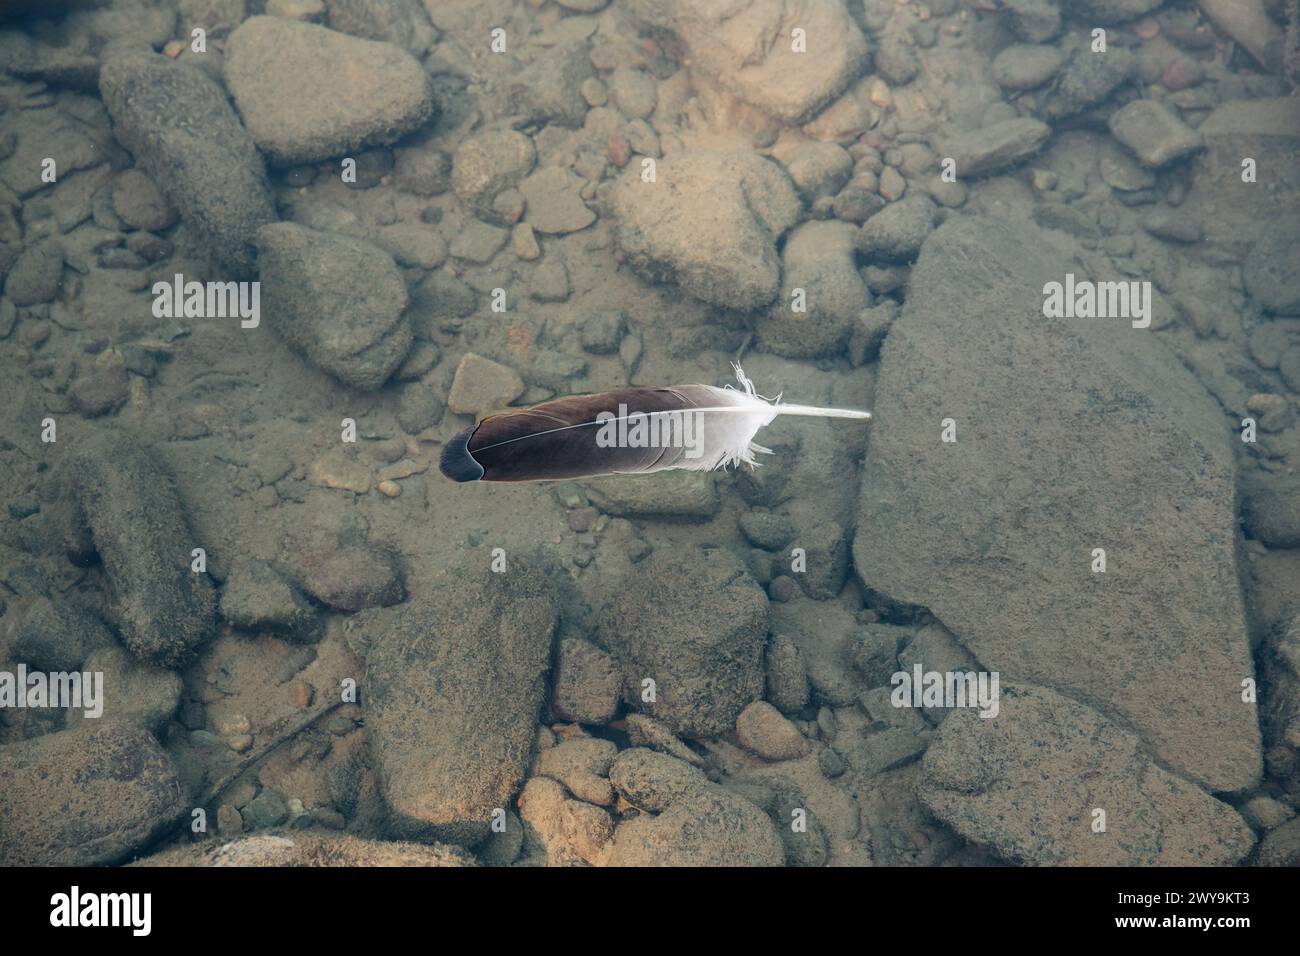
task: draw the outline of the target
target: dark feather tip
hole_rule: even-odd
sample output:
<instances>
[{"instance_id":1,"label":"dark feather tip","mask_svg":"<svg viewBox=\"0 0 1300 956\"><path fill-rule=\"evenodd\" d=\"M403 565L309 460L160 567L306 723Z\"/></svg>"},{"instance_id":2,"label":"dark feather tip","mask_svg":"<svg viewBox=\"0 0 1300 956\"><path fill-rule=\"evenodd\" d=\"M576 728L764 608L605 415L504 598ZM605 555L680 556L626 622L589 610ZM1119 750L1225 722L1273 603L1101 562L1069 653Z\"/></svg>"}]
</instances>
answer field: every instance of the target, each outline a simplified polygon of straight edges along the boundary
<instances>
[{"instance_id":1,"label":"dark feather tip","mask_svg":"<svg viewBox=\"0 0 1300 956\"><path fill-rule=\"evenodd\" d=\"M474 458L468 448L468 442L478 426L473 426L456 435L444 448L440 460L440 470L447 477L458 482L478 481L485 473L483 468Z\"/></svg>"}]
</instances>

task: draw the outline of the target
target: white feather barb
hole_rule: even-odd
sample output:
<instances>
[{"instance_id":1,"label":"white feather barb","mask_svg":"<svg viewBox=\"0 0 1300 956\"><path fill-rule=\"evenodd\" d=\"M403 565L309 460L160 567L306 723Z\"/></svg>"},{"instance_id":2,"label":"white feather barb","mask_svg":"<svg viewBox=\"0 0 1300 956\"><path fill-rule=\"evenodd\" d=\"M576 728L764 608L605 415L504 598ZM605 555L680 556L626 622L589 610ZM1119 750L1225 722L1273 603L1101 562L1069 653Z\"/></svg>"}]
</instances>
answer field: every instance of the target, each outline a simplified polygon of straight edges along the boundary
<instances>
[{"instance_id":1,"label":"white feather barb","mask_svg":"<svg viewBox=\"0 0 1300 956\"><path fill-rule=\"evenodd\" d=\"M722 388L703 386L720 398L717 406L692 408L691 413L723 413L703 429L703 450L699 456L678 458L666 467L698 471L711 471L744 463L757 468L756 453L772 454L771 450L754 442L757 432L781 415L869 420L873 417L868 411L781 403L779 394L774 400L758 394L752 381L747 377L738 363L733 363L733 369L743 392L728 386Z\"/></svg>"}]
</instances>

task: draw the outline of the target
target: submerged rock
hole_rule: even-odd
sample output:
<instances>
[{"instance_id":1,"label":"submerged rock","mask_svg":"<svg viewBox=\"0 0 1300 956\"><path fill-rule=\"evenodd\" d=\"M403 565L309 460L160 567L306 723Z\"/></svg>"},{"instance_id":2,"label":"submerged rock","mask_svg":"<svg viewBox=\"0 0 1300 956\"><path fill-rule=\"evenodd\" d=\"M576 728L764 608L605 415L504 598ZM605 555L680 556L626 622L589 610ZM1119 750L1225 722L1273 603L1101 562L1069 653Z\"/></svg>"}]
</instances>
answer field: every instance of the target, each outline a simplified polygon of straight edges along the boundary
<instances>
[{"instance_id":1,"label":"submerged rock","mask_svg":"<svg viewBox=\"0 0 1300 956\"><path fill-rule=\"evenodd\" d=\"M654 28L673 32L688 47L690 68L706 75L731 92L779 121L791 123L809 119L847 86L861 72L867 60L867 42L841 0L819 0L811 5L791 0L750 0L720 5L709 0L636 0L628 5L633 15ZM796 50L793 41L795 29L804 30L806 52Z\"/></svg>"},{"instance_id":2,"label":"submerged rock","mask_svg":"<svg viewBox=\"0 0 1300 956\"><path fill-rule=\"evenodd\" d=\"M530 138L514 130L485 131L466 138L457 147L453 156L450 178L451 188L462 201L481 211L490 209L492 201L500 192L519 185L532 169L536 160L536 150Z\"/></svg>"},{"instance_id":3,"label":"submerged rock","mask_svg":"<svg viewBox=\"0 0 1300 956\"><path fill-rule=\"evenodd\" d=\"M556 619L553 588L543 573L514 558L506 573L492 573L485 559L464 564L424 584L424 593L389 618L369 651L363 700L373 764L390 816L389 829L395 835L473 845L487 836L494 809L508 807L529 767Z\"/></svg>"},{"instance_id":4,"label":"submerged rock","mask_svg":"<svg viewBox=\"0 0 1300 956\"><path fill-rule=\"evenodd\" d=\"M918 794L926 806L958 833L1012 861L1028 865L1105 866L1230 866L1241 861L1252 848L1255 836L1237 811L1151 761L1137 736L1112 723L1092 709L1055 692L1028 684L1002 687L998 717L985 720L976 709L957 709L945 722L923 758ZM1105 831L1094 831L1098 810L1104 811Z\"/></svg>"},{"instance_id":5,"label":"submerged rock","mask_svg":"<svg viewBox=\"0 0 1300 956\"><path fill-rule=\"evenodd\" d=\"M5 618L6 637L12 639L12 653L17 660L44 671L74 671L94 652L114 645L113 636L104 623L86 609L66 601L56 603L45 597L35 597L15 602Z\"/></svg>"},{"instance_id":6,"label":"submerged rock","mask_svg":"<svg viewBox=\"0 0 1300 956\"><path fill-rule=\"evenodd\" d=\"M612 866L780 866L785 860L784 846L766 813L755 804L710 782L701 771L676 758L636 748L621 752L610 769L610 780L625 800L647 812L623 821L617 828L607 862Z\"/></svg>"},{"instance_id":7,"label":"submerged rock","mask_svg":"<svg viewBox=\"0 0 1300 956\"><path fill-rule=\"evenodd\" d=\"M604 641L620 664L624 680L624 699L630 707L665 721L678 733L694 736L713 736L730 731L744 706L762 696L764 685L763 662L767 633L767 597L748 574L727 552L713 551L679 555L654 555L639 566L615 597L612 612L604 627ZM654 681L652 701L646 700L647 680Z\"/></svg>"},{"instance_id":8,"label":"submerged rock","mask_svg":"<svg viewBox=\"0 0 1300 956\"><path fill-rule=\"evenodd\" d=\"M672 282L697 299L722 307L743 310L764 307L776 297L781 277L775 241L797 221L801 204L789 179L776 165L751 153L699 152L659 161L654 182L642 181L640 167L630 167L615 187L611 203L617 223L616 237L631 266L650 282Z\"/></svg>"},{"instance_id":9,"label":"submerged rock","mask_svg":"<svg viewBox=\"0 0 1300 956\"><path fill-rule=\"evenodd\" d=\"M476 865L473 857L459 847L373 840L335 832L310 830L296 830L285 834L260 834L230 842L214 841L170 849L135 862L133 866L150 867L365 867L464 867Z\"/></svg>"},{"instance_id":10,"label":"submerged rock","mask_svg":"<svg viewBox=\"0 0 1300 956\"><path fill-rule=\"evenodd\" d=\"M76 728L0 747L0 831L0 858L7 866L92 866L118 862L177 820L182 810L182 790L169 758L149 732L131 723L88 721Z\"/></svg>"},{"instance_id":11,"label":"submerged rock","mask_svg":"<svg viewBox=\"0 0 1300 956\"><path fill-rule=\"evenodd\" d=\"M757 325L759 339L765 349L785 356L818 357L841 350L855 316L870 304L871 297L855 266L854 251L857 230L848 223L833 221L812 221L800 225L789 235L782 252L783 274L782 293L778 301ZM801 290L803 311L794 311L796 290Z\"/></svg>"},{"instance_id":12,"label":"submerged rock","mask_svg":"<svg viewBox=\"0 0 1300 956\"><path fill-rule=\"evenodd\" d=\"M215 620L215 593L208 575L191 571L192 549L203 546L189 526L173 477L151 448L119 432L107 432L80 453L71 468L80 510L101 562L109 592L109 613L125 645L139 660L170 667L185 663L211 637Z\"/></svg>"},{"instance_id":13,"label":"submerged rock","mask_svg":"<svg viewBox=\"0 0 1300 956\"><path fill-rule=\"evenodd\" d=\"M254 234L260 227L277 219L263 160L220 87L203 71L148 52L109 56L100 73L100 93L115 125L116 135L204 242L215 261L239 278L250 276L255 266Z\"/></svg>"},{"instance_id":14,"label":"submerged rock","mask_svg":"<svg viewBox=\"0 0 1300 956\"><path fill-rule=\"evenodd\" d=\"M1050 685L1113 711L1140 733L1161 760L1215 791L1238 791L1250 787L1260 774L1259 731L1253 706L1242 704L1239 681L1253 674L1234 556L1234 474L1230 438L1218 406L1163 343L1125 318L1058 320L1042 316L1044 284L1091 272L1059 234L982 219L951 219L928 241L912 274L906 306L882 348L870 450L862 475L854 562L863 584L896 600L926 606L991 670ZM955 422L957 442L941 442L942 421ZM1106 572L1092 572L1096 547L1106 550Z\"/></svg>"},{"instance_id":15,"label":"submerged rock","mask_svg":"<svg viewBox=\"0 0 1300 956\"><path fill-rule=\"evenodd\" d=\"M961 133L944 145L945 155L955 160L956 172L959 177L985 175L1006 169L1037 153L1050 136L1051 130L1046 124L1031 118L1018 118L1003 121L984 128Z\"/></svg>"},{"instance_id":16,"label":"submerged rock","mask_svg":"<svg viewBox=\"0 0 1300 956\"><path fill-rule=\"evenodd\" d=\"M402 48L389 43L362 39L312 24L277 17L255 16L245 21L226 41L224 77L252 138L276 165L287 166L329 159L366 146L389 145L428 122L437 111L430 83L419 62Z\"/></svg>"},{"instance_id":17,"label":"submerged rock","mask_svg":"<svg viewBox=\"0 0 1300 956\"><path fill-rule=\"evenodd\" d=\"M405 312L408 301L407 287L392 257L380 248L362 240L315 230L292 223L277 223L261 229L257 235L264 312L273 328L297 350L343 383L365 390L378 389L401 364L414 340Z\"/></svg>"},{"instance_id":18,"label":"submerged rock","mask_svg":"<svg viewBox=\"0 0 1300 956\"><path fill-rule=\"evenodd\" d=\"M1185 158L1203 147L1202 137L1157 100L1136 100L1110 115L1109 126L1113 136L1133 152L1143 165L1149 168L1159 168Z\"/></svg>"}]
</instances>

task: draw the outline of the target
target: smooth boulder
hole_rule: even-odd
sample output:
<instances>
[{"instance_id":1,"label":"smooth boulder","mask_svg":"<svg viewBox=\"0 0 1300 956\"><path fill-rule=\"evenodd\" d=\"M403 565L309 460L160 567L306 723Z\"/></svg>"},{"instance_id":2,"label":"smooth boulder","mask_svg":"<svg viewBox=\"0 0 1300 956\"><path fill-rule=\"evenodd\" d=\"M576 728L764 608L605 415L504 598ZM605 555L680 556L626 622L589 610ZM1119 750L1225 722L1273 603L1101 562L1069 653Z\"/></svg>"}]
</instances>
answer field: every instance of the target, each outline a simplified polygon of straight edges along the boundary
<instances>
[{"instance_id":1,"label":"smooth boulder","mask_svg":"<svg viewBox=\"0 0 1300 956\"><path fill-rule=\"evenodd\" d=\"M224 63L224 77L252 138L278 167L336 158L367 146L389 145L428 122L437 113L431 85L418 60L402 48L391 43L363 39L316 25L278 17L254 16L243 22L227 40Z\"/></svg>"}]
</instances>

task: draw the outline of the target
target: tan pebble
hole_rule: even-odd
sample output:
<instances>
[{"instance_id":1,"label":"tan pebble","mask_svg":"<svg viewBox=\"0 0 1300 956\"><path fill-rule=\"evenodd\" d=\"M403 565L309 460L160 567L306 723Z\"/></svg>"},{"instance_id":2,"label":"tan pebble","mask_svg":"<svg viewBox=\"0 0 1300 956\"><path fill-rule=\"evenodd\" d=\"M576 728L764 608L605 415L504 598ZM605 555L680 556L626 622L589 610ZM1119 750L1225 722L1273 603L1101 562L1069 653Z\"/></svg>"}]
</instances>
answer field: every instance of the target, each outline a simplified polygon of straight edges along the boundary
<instances>
[{"instance_id":1,"label":"tan pebble","mask_svg":"<svg viewBox=\"0 0 1300 956\"><path fill-rule=\"evenodd\" d=\"M169 58L175 59L187 46L186 41L182 40L174 40L169 42L163 47L163 54Z\"/></svg>"},{"instance_id":2,"label":"tan pebble","mask_svg":"<svg viewBox=\"0 0 1300 956\"><path fill-rule=\"evenodd\" d=\"M228 744L231 749L237 752L242 753L247 752L252 746L254 738L250 735L244 734L235 736L228 738Z\"/></svg>"},{"instance_id":3,"label":"tan pebble","mask_svg":"<svg viewBox=\"0 0 1300 956\"><path fill-rule=\"evenodd\" d=\"M401 486L394 481L388 480L383 480L378 483L377 487L380 493L390 498L395 498L401 495L402 491Z\"/></svg>"},{"instance_id":4,"label":"tan pebble","mask_svg":"<svg viewBox=\"0 0 1300 956\"><path fill-rule=\"evenodd\" d=\"M221 720L218 724L218 732L223 736L235 736L248 734L251 729L251 722L247 717L241 714L235 714Z\"/></svg>"},{"instance_id":5,"label":"tan pebble","mask_svg":"<svg viewBox=\"0 0 1300 956\"><path fill-rule=\"evenodd\" d=\"M870 80L868 86L868 99L874 105L883 109L887 108L892 105L892 94L888 85L883 79L876 77Z\"/></svg>"},{"instance_id":6,"label":"tan pebble","mask_svg":"<svg viewBox=\"0 0 1300 956\"><path fill-rule=\"evenodd\" d=\"M531 261L540 257L541 251L533 227L526 223L519 223L514 226L511 237L511 249L517 258L527 261Z\"/></svg>"},{"instance_id":7,"label":"tan pebble","mask_svg":"<svg viewBox=\"0 0 1300 956\"><path fill-rule=\"evenodd\" d=\"M312 483L332 488L352 491L358 494L365 494L371 489L372 477L368 467L337 452L331 452L309 465L307 471L307 477Z\"/></svg>"},{"instance_id":8,"label":"tan pebble","mask_svg":"<svg viewBox=\"0 0 1300 956\"><path fill-rule=\"evenodd\" d=\"M404 478L427 471L429 466L428 462L421 462L410 459L404 459L379 470L378 477L381 482L395 480Z\"/></svg>"},{"instance_id":9,"label":"tan pebble","mask_svg":"<svg viewBox=\"0 0 1300 956\"><path fill-rule=\"evenodd\" d=\"M138 376L133 376L130 381L129 396L129 401L132 408L138 410L144 410L149 405L149 393L148 380Z\"/></svg>"}]
</instances>

